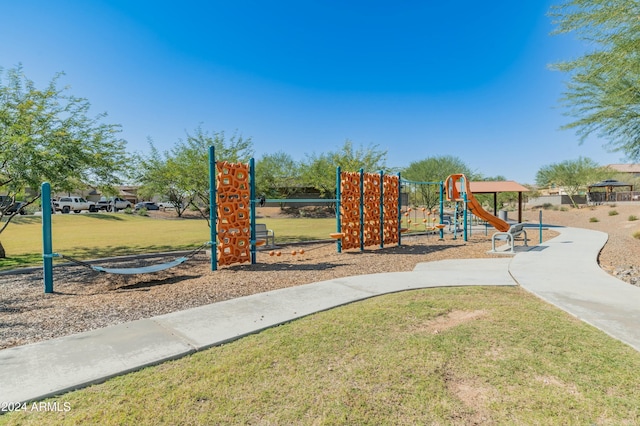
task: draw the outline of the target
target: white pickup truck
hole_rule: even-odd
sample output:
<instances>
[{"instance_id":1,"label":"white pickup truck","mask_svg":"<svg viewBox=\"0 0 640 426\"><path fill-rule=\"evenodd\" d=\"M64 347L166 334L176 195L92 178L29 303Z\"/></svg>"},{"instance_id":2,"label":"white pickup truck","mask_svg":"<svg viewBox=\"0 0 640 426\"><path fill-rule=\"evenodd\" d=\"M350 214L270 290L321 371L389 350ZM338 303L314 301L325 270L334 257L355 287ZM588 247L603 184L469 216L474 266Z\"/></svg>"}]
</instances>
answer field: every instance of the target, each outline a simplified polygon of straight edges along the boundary
<instances>
[{"instance_id":1,"label":"white pickup truck","mask_svg":"<svg viewBox=\"0 0 640 426\"><path fill-rule=\"evenodd\" d=\"M98 202L96 206L98 210L105 210L109 212L113 211L116 212L120 210L128 208L132 208L132 203L124 199L116 197L107 198L103 196Z\"/></svg>"},{"instance_id":2,"label":"white pickup truck","mask_svg":"<svg viewBox=\"0 0 640 426\"><path fill-rule=\"evenodd\" d=\"M68 213L72 211L76 213L80 213L82 211L96 212L98 210L95 203L88 201L81 197L71 196L67 197L61 197L56 201L53 202L55 209L64 213Z\"/></svg>"}]
</instances>

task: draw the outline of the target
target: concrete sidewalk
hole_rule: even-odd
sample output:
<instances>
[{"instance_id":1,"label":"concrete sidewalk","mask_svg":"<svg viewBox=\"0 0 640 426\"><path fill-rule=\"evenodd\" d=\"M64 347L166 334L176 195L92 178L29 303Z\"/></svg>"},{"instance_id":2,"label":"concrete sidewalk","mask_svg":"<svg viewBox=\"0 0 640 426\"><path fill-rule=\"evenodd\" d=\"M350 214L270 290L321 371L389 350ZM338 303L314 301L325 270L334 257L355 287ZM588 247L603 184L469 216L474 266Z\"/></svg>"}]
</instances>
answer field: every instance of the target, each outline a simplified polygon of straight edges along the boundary
<instances>
[{"instance_id":1,"label":"concrete sidewalk","mask_svg":"<svg viewBox=\"0 0 640 426\"><path fill-rule=\"evenodd\" d=\"M524 254L516 255L509 266L510 273L520 286L532 293L640 351L640 288L624 282L610 275L601 269L597 262L598 255L608 238L606 233L578 228L553 228L562 234Z\"/></svg>"},{"instance_id":2,"label":"concrete sidewalk","mask_svg":"<svg viewBox=\"0 0 640 426\"><path fill-rule=\"evenodd\" d=\"M446 286L519 285L640 350L640 289L612 278L597 267L596 256L607 238L604 234L569 228L557 228L562 234L549 242L508 258L452 260L421 263L411 272L389 273L348 277L267 292L101 329L0 351L0 402L23 402L41 399L102 381L108 378L234 340L246 335L314 313L383 294L414 289Z\"/></svg>"}]
</instances>

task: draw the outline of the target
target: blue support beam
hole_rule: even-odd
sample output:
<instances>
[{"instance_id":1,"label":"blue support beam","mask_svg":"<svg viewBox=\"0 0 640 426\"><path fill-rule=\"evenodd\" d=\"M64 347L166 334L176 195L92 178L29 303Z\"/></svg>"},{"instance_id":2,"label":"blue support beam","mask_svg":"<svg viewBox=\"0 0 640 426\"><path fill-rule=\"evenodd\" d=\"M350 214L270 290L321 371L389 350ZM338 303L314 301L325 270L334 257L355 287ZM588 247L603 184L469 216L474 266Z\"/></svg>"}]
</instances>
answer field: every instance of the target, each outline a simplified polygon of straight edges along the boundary
<instances>
[{"instance_id":1,"label":"blue support beam","mask_svg":"<svg viewBox=\"0 0 640 426\"><path fill-rule=\"evenodd\" d=\"M210 230L211 252L211 270L213 271L217 270L217 214L216 191L216 173L215 150L214 146L209 146L209 195L210 199L209 203L210 213L209 212L210 220Z\"/></svg>"},{"instance_id":2,"label":"blue support beam","mask_svg":"<svg viewBox=\"0 0 640 426\"><path fill-rule=\"evenodd\" d=\"M52 248L52 225L51 192L50 185L47 181L41 184L42 224L43 246L43 262L44 292L47 293L53 293L54 289L53 280L53 260L54 254Z\"/></svg>"}]
</instances>

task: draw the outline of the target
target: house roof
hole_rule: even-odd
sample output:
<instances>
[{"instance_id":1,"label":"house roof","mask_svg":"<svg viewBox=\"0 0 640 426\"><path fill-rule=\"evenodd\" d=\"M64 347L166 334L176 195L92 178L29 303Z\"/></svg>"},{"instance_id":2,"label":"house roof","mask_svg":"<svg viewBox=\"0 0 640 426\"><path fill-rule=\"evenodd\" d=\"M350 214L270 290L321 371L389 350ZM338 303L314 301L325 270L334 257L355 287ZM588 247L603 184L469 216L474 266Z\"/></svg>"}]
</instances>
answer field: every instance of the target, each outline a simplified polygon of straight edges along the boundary
<instances>
[{"instance_id":1,"label":"house roof","mask_svg":"<svg viewBox=\"0 0 640 426\"><path fill-rule=\"evenodd\" d=\"M640 173L640 164L608 164L607 167L619 172L626 173Z\"/></svg>"},{"instance_id":2,"label":"house roof","mask_svg":"<svg viewBox=\"0 0 640 426\"><path fill-rule=\"evenodd\" d=\"M530 191L530 189L514 181L470 181L470 189L472 193L486 193L509 192L526 192Z\"/></svg>"}]
</instances>

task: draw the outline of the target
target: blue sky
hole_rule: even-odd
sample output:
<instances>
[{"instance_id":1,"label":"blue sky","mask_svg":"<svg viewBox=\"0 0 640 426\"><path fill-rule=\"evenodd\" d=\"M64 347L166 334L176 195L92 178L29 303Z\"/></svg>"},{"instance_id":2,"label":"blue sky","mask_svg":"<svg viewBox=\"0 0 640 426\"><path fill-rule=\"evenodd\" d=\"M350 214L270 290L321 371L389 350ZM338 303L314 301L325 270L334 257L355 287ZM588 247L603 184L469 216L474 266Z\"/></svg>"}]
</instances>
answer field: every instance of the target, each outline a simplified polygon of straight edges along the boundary
<instances>
[{"instance_id":1,"label":"blue sky","mask_svg":"<svg viewBox=\"0 0 640 426\"><path fill-rule=\"evenodd\" d=\"M588 140L581 146L574 132L558 129L568 121L558 103L567 76L547 69L550 63L578 56L585 48L570 37L549 36L553 26L546 14L554 1L533 0L451 1L365 1L325 0L271 1L53 0L5 1L0 16L0 67L9 68L22 63L25 75L43 87L58 71L66 72L60 83L69 86L72 93L89 99L94 114L108 112L107 122L120 124L130 152L147 152L149 137L160 150L167 150L199 126L205 130L238 133L253 140L257 160L265 153L286 152L299 161L304 155L338 149L348 138L358 146L377 145L388 152L387 166L402 167L431 156L454 155L485 176L501 176L524 183L534 183L536 173L542 166L585 155L602 164L624 162L623 154L606 152L603 140Z\"/></svg>"}]
</instances>

